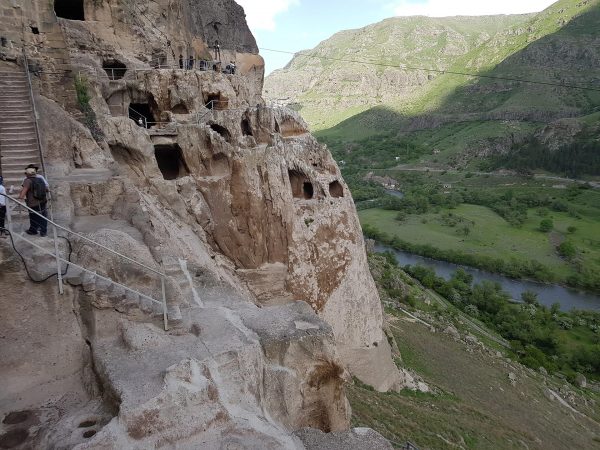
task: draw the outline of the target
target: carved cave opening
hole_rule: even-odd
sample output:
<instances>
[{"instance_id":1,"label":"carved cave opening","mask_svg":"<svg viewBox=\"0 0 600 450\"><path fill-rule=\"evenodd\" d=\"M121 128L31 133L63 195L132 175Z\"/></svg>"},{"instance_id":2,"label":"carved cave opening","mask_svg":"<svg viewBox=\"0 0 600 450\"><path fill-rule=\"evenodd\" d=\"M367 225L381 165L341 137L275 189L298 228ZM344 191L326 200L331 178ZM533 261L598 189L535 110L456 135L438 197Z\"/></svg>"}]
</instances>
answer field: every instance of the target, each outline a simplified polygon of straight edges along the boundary
<instances>
[{"instance_id":1,"label":"carved cave opening","mask_svg":"<svg viewBox=\"0 0 600 450\"><path fill-rule=\"evenodd\" d=\"M223 126L216 124L212 123L214 124L210 124L210 128L224 138L227 142L231 142L231 134L228 129Z\"/></svg>"},{"instance_id":2,"label":"carved cave opening","mask_svg":"<svg viewBox=\"0 0 600 450\"><path fill-rule=\"evenodd\" d=\"M213 110L226 110L228 107L228 100L219 93L215 94L208 94L205 99L206 103L205 103L207 108Z\"/></svg>"},{"instance_id":3,"label":"carved cave opening","mask_svg":"<svg viewBox=\"0 0 600 450\"><path fill-rule=\"evenodd\" d=\"M185 104L181 103L180 103L176 105L170 110L175 114L189 114L189 111Z\"/></svg>"},{"instance_id":4,"label":"carved cave opening","mask_svg":"<svg viewBox=\"0 0 600 450\"><path fill-rule=\"evenodd\" d=\"M151 107L149 103L130 103L128 111L129 118L135 122L140 126L145 128L149 128L155 125L156 121Z\"/></svg>"},{"instance_id":5,"label":"carved cave opening","mask_svg":"<svg viewBox=\"0 0 600 450\"><path fill-rule=\"evenodd\" d=\"M54 0L54 10L57 17L66 19L71 20L85 21L84 4L83 0Z\"/></svg>"},{"instance_id":6,"label":"carved cave opening","mask_svg":"<svg viewBox=\"0 0 600 450\"><path fill-rule=\"evenodd\" d=\"M242 133L245 136L253 136L252 128L248 119L247 118L243 118L241 123L241 127Z\"/></svg>"},{"instance_id":7,"label":"carved cave opening","mask_svg":"<svg viewBox=\"0 0 600 450\"><path fill-rule=\"evenodd\" d=\"M110 80L117 80L123 78L127 70L127 66L123 63L117 60L113 59L107 59L103 61L102 66Z\"/></svg>"},{"instance_id":8,"label":"carved cave opening","mask_svg":"<svg viewBox=\"0 0 600 450\"><path fill-rule=\"evenodd\" d=\"M288 173L291 186L292 190L292 194L294 198L304 199L309 200L314 197L314 189L313 185L310 181L307 176L300 172L295 170L289 170Z\"/></svg>"},{"instance_id":9,"label":"carved cave opening","mask_svg":"<svg viewBox=\"0 0 600 450\"><path fill-rule=\"evenodd\" d=\"M174 180L189 175L190 171L185 161L181 148L176 144L168 144L166 145L155 145L155 157L159 168L165 180Z\"/></svg>"},{"instance_id":10,"label":"carved cave opening","mask_svg":"<svg viewBox=\"0 0 600 450\"><path fill-rule=\"evenodd\" d=\"M339 181L335 180L329 184L329 192L331 197L336 198L343 198L344 196L344 192L343 187Z\"/></svg>"}]
</instances>

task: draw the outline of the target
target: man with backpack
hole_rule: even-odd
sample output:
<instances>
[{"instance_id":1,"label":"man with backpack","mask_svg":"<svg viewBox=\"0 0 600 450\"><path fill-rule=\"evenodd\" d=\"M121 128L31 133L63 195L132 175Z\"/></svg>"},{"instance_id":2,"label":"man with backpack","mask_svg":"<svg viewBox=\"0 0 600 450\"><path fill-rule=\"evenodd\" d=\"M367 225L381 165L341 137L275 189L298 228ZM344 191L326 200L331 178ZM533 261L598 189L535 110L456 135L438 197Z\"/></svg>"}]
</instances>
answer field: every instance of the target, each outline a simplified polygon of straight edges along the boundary
<instances>
[{"instance_id":1,"label":"man with backpack","mask_svg":"<svg viewBox=\"0 0 600 450\"><path fill-rule=\"evenodd\" d=\"M37 213L41 214L41 217L33 212L29 211L30 226L26 233L30 235L36 235L39 229L39 234L43 237L47 235L47 211L46 207L47 203L47 195L48 189L44 180L37 176L37 172L35 168L27 168L25 172L26 178L23 183L23 187L19 195L19 200L26 200L27 206Z\"/></svg>"},{"instance_id":2,"label":"man with backpack","mask_svg":"<svg viewBox=\"0 0 600 450\"><path fill-rule=\"evenodd\" d=\"M0 238L5 238L8 232L5 228L6 206L6 200L5 196L7 191L3 185L3 178L4 177L0 176Z\"/></svg>"}]
</instances>

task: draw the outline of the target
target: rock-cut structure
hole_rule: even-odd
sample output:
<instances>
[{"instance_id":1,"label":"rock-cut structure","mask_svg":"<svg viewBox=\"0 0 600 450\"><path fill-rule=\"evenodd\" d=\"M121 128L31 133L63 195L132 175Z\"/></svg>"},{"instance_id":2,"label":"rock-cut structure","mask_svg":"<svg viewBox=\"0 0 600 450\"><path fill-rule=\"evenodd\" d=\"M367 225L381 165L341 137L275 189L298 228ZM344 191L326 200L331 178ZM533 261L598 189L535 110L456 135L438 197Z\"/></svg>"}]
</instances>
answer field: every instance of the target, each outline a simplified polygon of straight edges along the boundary
<instances>
[{"instance_id":1,"label":"rock-cut structure","mask_svg":"<svg viewBox=\"0 0 600 450\"><path fill-rule=\"evenodd\" d=\"M59 256L73 265L59 264L65 283L63 294L58 293L54 239L24 235L26 215L12 211L13 240L0 241L0 447L5 448L90 448L112 449L184 448L229 449L330 448L336 438L360 448L391 448L371 430L349 429L351 412L343 388L354 376L383 392L403 385L382 328L382 307L366 261L363 238L350 192L328 150L311 136L304 121L294 111L267 106L261 95L265 68L241 7L231 0L11 0L0 5L0 84L5 114L0 116L0 163L10 184L21 184L12 168L28 162L41 163L51 186L53 219L62 226L57 241ZM163 329L162 292L167 304L168 331ZM238 68L233 75L221 70L232 60ZM33 96L28 96L27 69L30 74Z\"/></svg>"}]
</instances>

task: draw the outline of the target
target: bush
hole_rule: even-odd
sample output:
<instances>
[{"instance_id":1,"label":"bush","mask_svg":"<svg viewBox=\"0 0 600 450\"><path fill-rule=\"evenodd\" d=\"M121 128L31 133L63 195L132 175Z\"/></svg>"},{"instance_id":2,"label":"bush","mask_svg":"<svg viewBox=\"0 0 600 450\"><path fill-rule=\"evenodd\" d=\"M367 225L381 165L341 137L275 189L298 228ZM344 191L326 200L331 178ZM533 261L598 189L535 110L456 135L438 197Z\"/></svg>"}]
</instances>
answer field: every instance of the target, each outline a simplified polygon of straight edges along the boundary
<instances>
[{"instance_id":1,"label":"bush","mask_svg":"<svg viewBox=\"0 0 600 450\"><path fill-rule=\"evenodd\" d=\"M576 232L577 230L578 229L574 226L569 226L567 229L568 233L572 234Z\"/></svg>"},{"instance_id":2,"label":"bush","mask_svg":"<svg viewBox=\"0 0 600 450\"><path fill-rule=\"evenodd\" d=\"M543 232L547 232L551 231L554 227L554 224L552 220L550 219L544 219L540 222L539 229L539 230Z\"/></svg>"},{"instance_id":3,"label":"bush","mask_svg":"<svg viewBox=\"0 0 600 450\"><path fill-rule=\"evenodd\" d=\"M577 252L577 250L574 244L570 241L565 241L558 246L558 251L560 255L567 259L572 259L576 256Z\"/></svg>"}]
</instances>

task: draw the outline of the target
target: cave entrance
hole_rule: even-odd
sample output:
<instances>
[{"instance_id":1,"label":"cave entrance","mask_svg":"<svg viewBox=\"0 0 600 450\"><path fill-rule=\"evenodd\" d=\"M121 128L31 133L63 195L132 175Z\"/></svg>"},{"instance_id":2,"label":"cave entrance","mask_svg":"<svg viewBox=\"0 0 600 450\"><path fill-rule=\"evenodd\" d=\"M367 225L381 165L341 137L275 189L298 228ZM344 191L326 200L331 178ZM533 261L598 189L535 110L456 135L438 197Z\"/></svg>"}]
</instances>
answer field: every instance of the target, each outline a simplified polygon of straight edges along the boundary
<instances>
[{"instance_id":1,"label":"cave entrance","mask_svg":"<svg viewBox=\"0 0 600 450\"><path fill-rule=\"evenodd\" d=\"M165 180L174 180L189 175L190 171L185 161L181 148L176 144L167 144L165 145L155 145L155 157L159 168Z\"/></svg>"},{"instance_id":2,"label":"cave entrance","mask_svg":"<svg viewBox=\"0 0 600 450\"><path fill-rule=\"evenodd\" d=\"M298 171L294 170L290 170L288 171L293 197L296 198L309 200L314 197L314 189L313 185L310 181L305 175Z\"/></svg>"},{"instance_id":3,"label":"cave entrance","mask_svg":"<svg viewBox=\"0 0 600 450\"><path fill-rule=\"evenodd\" d=\"M132 103L129 105L128 112L129 118L135 122L140 126L145 128L149 128L154 125L156 122L151 109L150 105L147 103Z\"/></svg>"},{"instance_id":4,"label":"cave entrance","mask_svg":"<svg viewBox=\"0 0 600 450\"><path fill-rule=\"evenodd\" d=\"M227 142L231 142L231 134L228 129L223 126L216 124L210 124L210 128L224 138Z\"/></svg>"},{"instance_id":5,"label":"cave entrance","mask_svg":"<svg viewBox=\"0 0 600 450\"><path fill-rule=\"evenodd\" d=\"M117 60L113 59L107 59L109 60L104 60L102 65L110 80L117 80L123 78L127 70L127 66L123 63Z\"/></svg>"},{"instance_id":6,"label":"cave entrance","mask_svg":"<svg viewBox=\"0 0 600 450\"><path fill-rule=\"evenodd\" d=\"M344 196L344 192L343 187L339 181L335 180L329 184L329 192L331 197L336 198L343 198Z\"/></svg>"},{"instance_id":7,"label":"cave entrance","mask_svg":"<svg viewBox=\"0 0 600 450\"><path fill-rule=\"evenodd\" d=\"M54 0L54 10L57 17L66 19L71 20L85 21L84 7L83 0Z\"/></svg>"},{"instance_id":8,"label":"cave entrance","mask_svg":"<svg viewBox=\"0 0 600 450\"><path fill-rule=\"evenodd\" d=\"M175 114L189 114L189 111L185 104L181 103L178 104L172 108L172 112Z\"/></svg>"},{"instance_id":9,"label":"cave entrance","mask_svg":"<svg viewBox=\"0 0 600 450\"><path fill-rule=\"evenodd\" d=\"M206 98L206 108L213 110L226 110L228 107L228 100L219 94L208 94Z\"/></svg>"},{"instance_id":10,"label":"cave entrance","mask_svg":"<svg viewBox=\"0 0 600 450\"><path fill-rule=\"evenodd\" d=\"M248 119L247 118L243 118L245 119L242 119L241 126L242 134L245 136L253 136L252 128Z\"/></svg>"}]
</instances>

